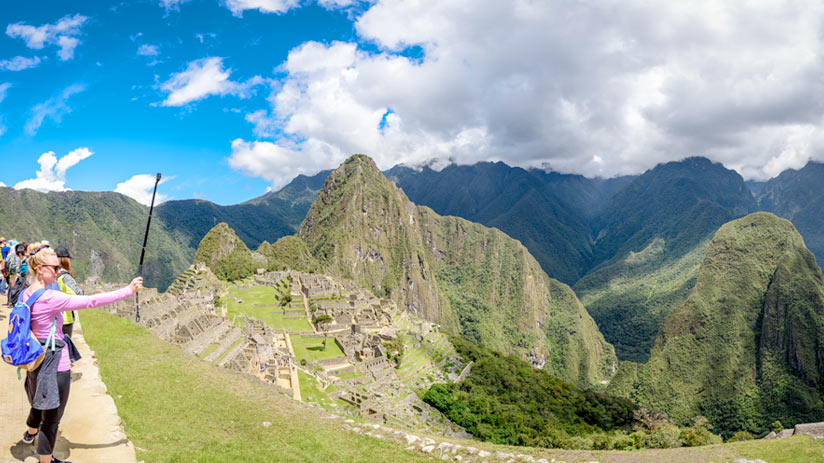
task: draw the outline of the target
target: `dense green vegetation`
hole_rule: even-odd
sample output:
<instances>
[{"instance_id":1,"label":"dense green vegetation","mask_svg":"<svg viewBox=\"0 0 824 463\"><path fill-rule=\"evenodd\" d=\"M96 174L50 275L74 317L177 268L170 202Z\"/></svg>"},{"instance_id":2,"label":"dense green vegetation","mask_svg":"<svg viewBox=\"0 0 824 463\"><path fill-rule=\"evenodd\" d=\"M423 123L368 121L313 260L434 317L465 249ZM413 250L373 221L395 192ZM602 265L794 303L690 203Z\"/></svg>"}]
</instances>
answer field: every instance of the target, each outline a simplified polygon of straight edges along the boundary
<instances>
[{"instance_id":1,"label":"dense green vegetation","mask_svg":"<svg viewBox=\"0 0 824 463\"><path fill-rule=\"evenodd\" d=\"M16 190L0 186L0 221L3 236L10 239L33 241L48 240L54 246L63 245L68 247L73 257L72 266L79 281L95 276L107 282L122 282L130 280L136 273L148 215L148 208L121 194L110 192L93 192L71 191L43 193L32 190ZM176 232L170 232L163 220L154 218L146 250L143 272L146 285L164 289L190 264L194 251L179 245L180 237Z\"/></svg>"},{"instance_id":2,"label":"dense green vegetation","mask_svg":"<svg viewBox=\"0 0 824 463\"><path fill-rule=\"evenodd\" d=\"M636 406L628 400L585 391L552 376L545 371L535 369L528 363L514 356L506 356L484 349L454 336L452 340L458 353L466 359L474 362L467 378L459 384L435 384L423 395L423 400L443 412L448 417L479 439L504 444L549 447L565 447L570 437L627 427L631 424Z\"/></svg>"},{"instance_id":3,"label":"dense green vegetation","mask_svg":"<svg viewBox=\"0 0 824 463\"><path fill-rule=\"evenodd\" d=\"M641 405L666 411L677 423L685 423L697 415L705 415L721 434L728 437L738 430L762 436L776 419L787 425L819 420L824 411L820 346L824 344L824 278L800 236L790 222L766 213L756 213L726 224L716 233L706 252L694 289L685 303L668 317L663 324L648 362L644 365L624 364L610 385L609 391L629 396Z\"/></svg>"},{"instance_id":4,"label":"dense green vegetation","mask_svg":"<svg viewBox=\"0 0 824 463\"><path fill-rule=\"evenodd\" d=\"M274 244L264 241L256 251L265 257L267 270L283 270L290 269L310 273L314 273L320 271L320 266L310 253L305 243L296 236L293 235L280 238Z\"/></svg>"},{"instance_id":5,"label":"dense green vegetation","mask_svg":"<svg viewBox=\"0 0 824 463\"><path fill-rule=\"evenodd\" d=\"M253 257L251 252L226 223L220 223L207 233L201 241L194 258L194 263L203 263L212 270L216 277L222 280L232 281L242 279L254 274L257 268L264 264Z\"/></svg>"},{"instance_id":6,"label":"dense green vegetation","mask_svg":"<svg viewBox=\"0 0 824 463\"><path fill-rule=\"evenodd\" d=\"M258 381L187 355L184 351L151 335L147 330L130 322L98 310L88 310L83 315L83 333L98 359L102 378L115 402L129 440L134 444L139 461L173 463L213 463L270 460L282 462L348 462L374 463L376 454L387 461L408 462L433 461L419 452L408 452L395 443L342 431L339 421L329 419L319 410L302 406ZM322 402L324 398L307 380L303 392Z\"/></svg>"},{"instance_id":7,"label":"dense green vegetation","mask_svg":"<svg viewBox=\"0 0 824 463\"><path fill-rule=\"evenodd\" d=\"M669 313L683 304L695 284L701 260L709 242L709 237L684 255L674 255L668 252L663 238L655 238L647 247L638 252L631 252L623 259L600 267L580 280L575 286L575 290L581 301L598 324L607 340L615 346L616 351L623 359L639 362L647 360L662 321Z\"/></svg>"},{"instance_id":8,"label":"dense green vegetation","mask_svg":"<svg viewBox=\"0 0 824 463\"><path fill-rule=\"evenodd\" d=\"M476 341L492 346L506 353L527 356L556 376L580 385L595 384L609 377L616 361L613 349L603 338L592 320L569 287L548 277L524 246L500 231L454 217L441 217L428 208L416 206L382 175L370 158L358 154L330 174L300 229L299 236L326 273L356 281L379 295L395 300L398 305Z\"/></svg>"},{"instance_id":9,"label":"dense green vegetation","mask_svg":"<svg viewBox=\"0 0 824 463\"><path fill-rule=\"evenodd\" d=\"M669 313L683 304L695 282L700 262L710 238L722 224L755 210L755 202L740 175L704 158L688 158L682 161L661 164L636 178L615 194L596 221L598 236L595 246L595 262L600 264L574 285L575 290L601 329L606 339L614 344L620 360L646 361L662 321Z\"/></svg>"}]
</instances>

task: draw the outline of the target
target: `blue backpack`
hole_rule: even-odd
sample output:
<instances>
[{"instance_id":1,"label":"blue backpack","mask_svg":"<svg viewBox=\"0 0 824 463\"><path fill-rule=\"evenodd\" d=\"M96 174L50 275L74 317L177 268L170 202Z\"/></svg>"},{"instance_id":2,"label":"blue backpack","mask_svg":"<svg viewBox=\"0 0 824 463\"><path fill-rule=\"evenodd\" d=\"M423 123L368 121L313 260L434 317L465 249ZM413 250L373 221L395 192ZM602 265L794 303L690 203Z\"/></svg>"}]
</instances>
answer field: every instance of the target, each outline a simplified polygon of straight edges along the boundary
<instances>
[{"instance_id":1,"label":"blue backpack","mask_svg":"<svg viewBox=\"0 0 824 463\"><path fill-rule=\"evenodd\" d=\"M18 377L20 368L29 371L34 371L39 367L45 356L45 351L43 347L33 334L31 330L31 308L44 293L46 289L39 289L32 294L25 303L20 300L16 303L9 317L8 337L0 341L0 347L2 351L2 358L7 364L18 367ZM54 336L57 324L53 322L46 345L50 340L54 351Z\"/></svg>"}]
</instances>

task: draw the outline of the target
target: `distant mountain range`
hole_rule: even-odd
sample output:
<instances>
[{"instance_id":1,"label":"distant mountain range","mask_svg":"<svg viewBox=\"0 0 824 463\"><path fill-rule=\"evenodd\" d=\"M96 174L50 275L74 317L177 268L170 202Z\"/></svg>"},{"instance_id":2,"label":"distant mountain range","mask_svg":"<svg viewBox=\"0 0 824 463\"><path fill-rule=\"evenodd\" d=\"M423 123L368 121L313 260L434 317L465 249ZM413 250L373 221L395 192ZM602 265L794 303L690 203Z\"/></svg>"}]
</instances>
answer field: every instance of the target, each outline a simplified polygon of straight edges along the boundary
<instances>
[{"instance_id":1,"label":"distant mountain range","mask_svg":"<svg viewBox=\"0 0 824 463\"><path fill-rule=\"evenodd\" d=\"M824 164L811 162L801 170L790 170L767 182L744 182L737 173L702 158L691 158L661 165L637 176L608 179L595 179L534 169L525 170L498 162L463 166L450 165L441 170L397 166L383 173L416 204L431 207L438 215L452 215L500 229L526 246L549 276L570 285L600 327L607 340L614 344L618 358L645 362L662 320L673 310L683 304L695 284L701 259L713 233L721 224L754 211L770 211L793 222L820 263L824 258L824 177ZM158 243L168 242L173 249L156 256L158 268L147 262L148 282L163 290L193 257L200 240L218 223L226 222L247 247L276 254L285 247L271 247L280 238L296 233L330 172L326 170L311 177L300 175L284 188L237 205L222 206L203 200L168 201L156 207ZM96 247L83 244L82 238L66 237L78 250L77 265L83 275L97 274L105 280L126 279L135 265L118 250L103 253L97 249L123 247L120 227L139 234L143 207L121 198L119 204L129 204L135 217L107 227L97 220L93 226L84 225L85 212L74 217L62 213L64 200L81 209L111 210L114 217L120 212L110 204L97 206L98 197L80 192L48 193L18 192L3 188L0 221L16 224L14 217L31 216L26 202L35 199L50 207L51 221L59 221L74 230L99 230ZM7 235L28 236L24 230L43 230L39 236L48 237L44 220L30 218L28 229L10 225L2 232ZM86 272L93 260L95 272Z\"/></svg>"}]
</instances>

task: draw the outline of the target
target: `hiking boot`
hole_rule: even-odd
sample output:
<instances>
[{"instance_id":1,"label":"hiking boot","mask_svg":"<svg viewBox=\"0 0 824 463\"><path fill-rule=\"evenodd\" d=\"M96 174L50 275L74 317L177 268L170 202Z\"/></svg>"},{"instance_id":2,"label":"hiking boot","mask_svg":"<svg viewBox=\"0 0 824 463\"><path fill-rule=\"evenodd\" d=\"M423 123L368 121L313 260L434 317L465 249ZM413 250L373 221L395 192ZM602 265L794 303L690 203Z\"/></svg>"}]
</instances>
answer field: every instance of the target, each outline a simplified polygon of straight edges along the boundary
<instances>
[{"instance_id":1,"label":"hiking boot","mask_svg":"<svg viewBox=\"0 0 824 463\"><path fill-rule=\"evenodd\" d=\"M22 438L23 443L28 444L29 444L33 443L37 434L29 434L27 430L24 433L23 440Z\"/></svg>"}]
</instances>

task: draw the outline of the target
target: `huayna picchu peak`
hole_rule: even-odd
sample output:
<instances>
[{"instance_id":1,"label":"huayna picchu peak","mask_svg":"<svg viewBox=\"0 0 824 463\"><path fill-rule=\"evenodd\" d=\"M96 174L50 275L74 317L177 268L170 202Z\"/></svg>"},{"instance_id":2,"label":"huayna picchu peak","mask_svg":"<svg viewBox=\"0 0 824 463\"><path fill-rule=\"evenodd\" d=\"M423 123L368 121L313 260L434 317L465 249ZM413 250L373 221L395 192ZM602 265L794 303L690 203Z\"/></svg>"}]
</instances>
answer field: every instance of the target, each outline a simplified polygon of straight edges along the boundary
<instances>
[{"instance_id":1,"label":"huayna picchu peak","mask_svg":"<svg viewBox=\"0 0 824 463\"><path fill-rule=\"evenodd\" d=\"M560 378L579 384L596 384L609 379L617 364L612 347L605 342L596 325L568 286L548 277L524 246L497 229L485 227L457 217L441 216L426 207L415 206L400 189L387 180L368 156L355 155L330 174L297 233L327 273L356 281L379 295L390 298L408 310L472 341L502 352L519 355Z\"/></svg>"}]
</instances>

